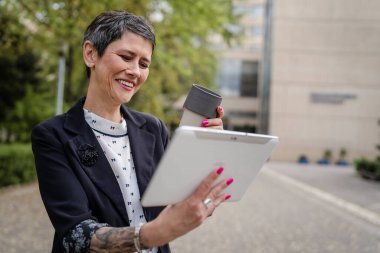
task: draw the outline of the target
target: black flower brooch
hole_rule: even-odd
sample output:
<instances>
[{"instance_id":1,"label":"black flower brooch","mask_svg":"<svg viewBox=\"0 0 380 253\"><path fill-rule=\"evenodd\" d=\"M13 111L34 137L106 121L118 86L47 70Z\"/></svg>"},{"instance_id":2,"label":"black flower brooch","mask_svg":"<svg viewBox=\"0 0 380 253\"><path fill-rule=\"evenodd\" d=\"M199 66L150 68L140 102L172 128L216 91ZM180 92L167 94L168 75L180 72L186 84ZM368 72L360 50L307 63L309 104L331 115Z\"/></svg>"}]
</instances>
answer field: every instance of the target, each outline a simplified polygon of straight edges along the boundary
<instances>
[{"instance_id":1,"label":"black flower brooch","mask_svg":"<svg viewBox=\"0 0 380 253\"><path fill-rule=\"evenodd\" d=\"M89 144L83 144L79 146L78 150L78 154L80 158L81 163L88 167L93 166L96 162L99 156L97 151L95 147Z\"/></svg>"}]
</instances>

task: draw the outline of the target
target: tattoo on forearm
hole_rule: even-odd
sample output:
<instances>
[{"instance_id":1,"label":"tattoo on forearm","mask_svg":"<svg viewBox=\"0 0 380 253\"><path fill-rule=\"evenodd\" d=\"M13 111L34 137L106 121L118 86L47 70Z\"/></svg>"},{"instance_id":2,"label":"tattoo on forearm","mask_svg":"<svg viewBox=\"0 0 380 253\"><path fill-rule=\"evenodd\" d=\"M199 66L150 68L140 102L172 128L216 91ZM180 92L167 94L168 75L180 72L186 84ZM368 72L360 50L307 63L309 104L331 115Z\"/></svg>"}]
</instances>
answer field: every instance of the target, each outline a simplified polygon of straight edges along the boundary
<instances>
[{"instance_id":1,"label":"tattoo on forearm","mask_svg":"<svg viewBox=\"0 0 380 253\"><path fill-rule=\"evenodd\" d=\"M95 253L119 253L135 252L137 251L134 244L134 228L130 227L117 228L111 227L104 227L97 230L91 239L90 252Z\"/></svg>"}]
</instances>

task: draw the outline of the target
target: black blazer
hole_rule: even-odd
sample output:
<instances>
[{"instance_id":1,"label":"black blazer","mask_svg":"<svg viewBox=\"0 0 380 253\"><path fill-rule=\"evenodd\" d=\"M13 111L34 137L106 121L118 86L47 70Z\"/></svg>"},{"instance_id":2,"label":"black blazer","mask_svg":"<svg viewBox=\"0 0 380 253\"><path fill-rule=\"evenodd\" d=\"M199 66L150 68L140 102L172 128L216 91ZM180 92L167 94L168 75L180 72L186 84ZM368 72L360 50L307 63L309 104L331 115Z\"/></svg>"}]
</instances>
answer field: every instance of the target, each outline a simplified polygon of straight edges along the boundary
<instances>
[{"instance_id":1,"label":"black blazer","mask_svg":"<svg viewBox=\"0 0 380 253\"><path fill-rule=\"evenodd\" d=\"M113 172L92 130L85 120L83 109L85 98L82 98L66 113L48 120L36 126L32 132L32 144L41 196L50 219L55 229L52 253L63 253L62 239L70 228L87 219L94 219L101 223L107 223L113 227L129 226L129 221L121 191ZM127 124L130 143L135 165L139 189L142 196L168 143L168 133L163 123L156 118L150 115L130 110L123 106L121 110ZM86 143L94 147L99 157L93 160L94 164L83 161L83 154L79 151L79 147L87 147ZM145 218L149 221L157 216L163 207L144 208ZM162 253L170 252L168 245L159 248Z\"/></svg>"}]
</instances>

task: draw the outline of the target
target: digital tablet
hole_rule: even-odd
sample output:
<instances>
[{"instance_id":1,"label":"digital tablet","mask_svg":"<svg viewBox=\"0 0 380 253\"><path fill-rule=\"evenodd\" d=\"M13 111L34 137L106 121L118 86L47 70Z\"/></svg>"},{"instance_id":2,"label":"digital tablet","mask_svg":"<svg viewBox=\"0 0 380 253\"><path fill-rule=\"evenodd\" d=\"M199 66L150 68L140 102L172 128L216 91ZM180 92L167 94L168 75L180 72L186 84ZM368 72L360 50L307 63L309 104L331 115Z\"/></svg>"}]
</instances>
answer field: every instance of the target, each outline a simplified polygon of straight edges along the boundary
<instances>
[{"instance_id":1,"label":"digital tablet","mask_svg":"<svg viewBox=\"0 0 380 253\"><path fill-rule=\"evenodd\" d=\"M191 195L203 179L213 170L223 166L224 170L216 183L231 177L235 180L225 191L232 196L228 201L237 201L241 199L251 183L271 154L278 142L278 137L274 136L247 133L234 131L218 130L198 127L182 126L176 129L170 142L142 198L142 205L146 207L151 206L161 206L176 203L184 200Z\"/></svg>"}]
</instances>

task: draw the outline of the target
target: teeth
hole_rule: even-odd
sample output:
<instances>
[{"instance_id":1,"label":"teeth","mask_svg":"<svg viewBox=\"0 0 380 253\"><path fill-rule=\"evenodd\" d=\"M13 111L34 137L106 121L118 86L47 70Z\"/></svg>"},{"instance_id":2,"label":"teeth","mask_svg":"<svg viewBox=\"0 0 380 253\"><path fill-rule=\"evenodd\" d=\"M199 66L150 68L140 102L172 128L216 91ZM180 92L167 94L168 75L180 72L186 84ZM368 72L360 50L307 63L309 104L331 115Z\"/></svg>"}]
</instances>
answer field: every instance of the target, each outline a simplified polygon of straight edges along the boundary
<instances>
[{"instance_id":1,"label":"teeth","mask_svg":"<svg viewBox=\"0 0 380 253\"><path fill-rule=\"evenodd\" d=\"M117 81L125 86L132 88L133 88L133 84L123 80L118 79L120 80L117 80Z\"/></svg>"}]
</instances>

